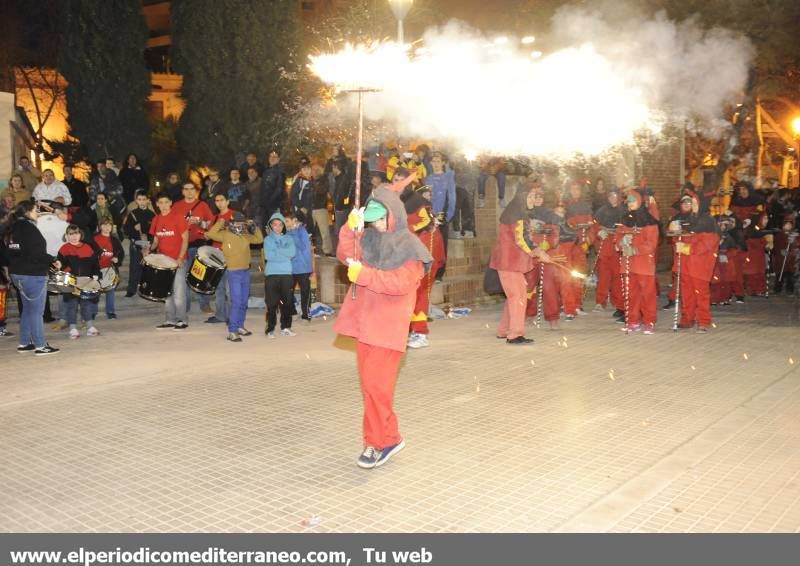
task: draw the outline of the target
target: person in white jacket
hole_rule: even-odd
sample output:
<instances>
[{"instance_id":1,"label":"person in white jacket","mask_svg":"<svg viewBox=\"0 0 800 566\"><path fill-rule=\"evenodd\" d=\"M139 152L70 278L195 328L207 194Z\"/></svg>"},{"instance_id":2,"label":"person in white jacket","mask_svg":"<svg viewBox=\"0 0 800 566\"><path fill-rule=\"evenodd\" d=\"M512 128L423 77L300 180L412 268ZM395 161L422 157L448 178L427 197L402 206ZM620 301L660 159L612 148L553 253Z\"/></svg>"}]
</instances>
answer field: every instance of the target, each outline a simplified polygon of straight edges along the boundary
<instances>
[{"instance_id":1,"label":"person in white jacket","mask_svg":"<svg viewBox=\"0 0 800 566\"><path fill-rule=\"evenodd\" d=\"M54 173L50 168L43 172L42 180L35 188L32 195L34 200L38 202L42 201L59 202L67 206L71 205L72 199L71 194L67 186L56 179Z\"/></svg>"}]
</instances>

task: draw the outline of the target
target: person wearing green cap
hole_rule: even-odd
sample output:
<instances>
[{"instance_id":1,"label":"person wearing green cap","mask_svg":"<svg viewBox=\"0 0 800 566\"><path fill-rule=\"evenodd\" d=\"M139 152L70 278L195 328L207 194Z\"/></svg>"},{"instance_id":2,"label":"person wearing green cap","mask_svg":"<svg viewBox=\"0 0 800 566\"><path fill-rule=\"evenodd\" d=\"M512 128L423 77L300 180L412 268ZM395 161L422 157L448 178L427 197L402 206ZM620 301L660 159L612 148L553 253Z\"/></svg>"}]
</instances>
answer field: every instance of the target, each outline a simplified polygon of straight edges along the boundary
<instances>
[{"instance_id":1,"label":"person wearing green cap","mask_svg":"<svg viewBox=\"0 0 800 566\"><path fill-rule=\"evenodd\" d=\"M382 466L406 445L399 431L398 422L393 406L394 390L407 340L407 334L415 303L417 287L433 259L420 241L408 229L406 212L398 194L388 185L382 185L375 189L365 207L351 212L347 223L340 230L336 257L348 266L347 275L354 287L346 296L334 328L339 334L355 337L359 372L364 406L363 427L363 450L357 461L359 467L366 469Z\"/></svg>"}]
</instances>

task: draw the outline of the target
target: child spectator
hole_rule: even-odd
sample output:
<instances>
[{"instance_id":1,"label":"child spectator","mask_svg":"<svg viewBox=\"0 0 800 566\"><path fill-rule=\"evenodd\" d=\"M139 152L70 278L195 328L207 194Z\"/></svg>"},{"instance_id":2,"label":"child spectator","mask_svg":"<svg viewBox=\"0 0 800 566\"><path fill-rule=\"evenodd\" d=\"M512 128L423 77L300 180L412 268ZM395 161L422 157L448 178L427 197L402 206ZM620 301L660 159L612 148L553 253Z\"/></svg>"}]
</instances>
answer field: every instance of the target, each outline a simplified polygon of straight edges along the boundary
<instances>
[{"instance_id":1,"label":"child spectator","mask_svg":"<svg viewBox=\"0 0 800 566\"><path fill-rule=\"evenodd\" d=\"M280 308L281 314L281 334L285 336L295 336L295 333L291 330L294 280L292 274L292 260L296 253L293 237L286 235L286 222L284 216L279 212L275 212L270 218L269 224L270 232L264 241L265 273L265 300L267 308L267 324L265 332L268 338L274 338L277 313L276 309Z\"/></svg>"},{"instance_id":2,"label":"child spectator","mask_svg":"<svg viewBox=\"0 0 800 566\"><path fill-rule=\"evenodd\" d=\"M228 335L227 340L234 342L242 342L241 336L249 336L253 334L244 327L250 289L250 244L261 244L264 239L261 231L252 220L245 222L245 216L240 212L235 212L229 221L220 216L212 228L206 234L209 239L215 242L220 243L227 267L228 286L230 291L231 304L228 319ZM225 196L218 194L215 199L218 203Z\"/></svg>"},{"instance_id":3,"label":"child spectator","mask_svg":"<svg viewBox=\"0 0 800 566\"><path fill-rule=\"evenodd\" d=\"M70 273L76 277L90 277L96 280L99 279L100 273L97 251L90 245L82 241L82 232L78 226L71 224L66 229L66 242L59 250L57 260L62 270ZM63 294L70 339L77 339L81 336L77 326L77 310L80 305L81 316L84 322L88 325L87 336L99 336L99 331L94 325L94 306L92 302L98 299L83 298L78 294Z\"/></svg>"},{"instance_id":4,"label":"child spectator","mask_svg":"<svg viewBox=\"0 0 800 566\"><path fill-rule=\"evenodd\" d=\"M287 232L294 242L295 254L292 260L293 290L299 283L301 294L301 319L310 321L309 311L311 299L310 284L310 278L313 271L313 256L311 242L311 238L306 229L302 218L298 214L297 218L287 217L286 222Z\"/></svg>"},{"instance_id":5,"label":"child spectator","mask_svg":"<svg viewBox=\"0 0 800 566\"><path fill-rule=\"evenodd\" d=\"M155 216L149 197L144 190L138 190L135 199L136 208L130 210L127 216L124 228L124 232L130 242L129 249L129 279L125 297L135 296L141 275L142 267L141 263L145 249L149 248L150 242L149 230Z\"/></svg>"},{"instance_id":6,"label":"child spectator","mask_svg":"<svg viewBox=\"0 0 800 566\"><path fill-rule=\"evenodd\" d=\"M125 256L121 242L116 237L112 235L113 222L110 218L106 217L100 221L100 232L94 236L94 242L99 250L99 268L102 270L111 268L118 274L120 266ZM115 290L113 289L105 293L105 308L107 319L116 319L115 306ZM97 311L97 304L95 304L95 315Z\"/></svg>"}]
</instances>

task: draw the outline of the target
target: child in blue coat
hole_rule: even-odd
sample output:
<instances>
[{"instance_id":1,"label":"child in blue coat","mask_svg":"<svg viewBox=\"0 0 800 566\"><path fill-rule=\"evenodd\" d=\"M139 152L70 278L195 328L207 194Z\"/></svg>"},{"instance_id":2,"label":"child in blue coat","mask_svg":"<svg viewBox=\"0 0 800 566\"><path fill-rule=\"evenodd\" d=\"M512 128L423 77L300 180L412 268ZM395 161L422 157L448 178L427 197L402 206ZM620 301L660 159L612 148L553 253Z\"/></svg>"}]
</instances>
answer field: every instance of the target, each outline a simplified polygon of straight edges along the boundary
<instances>
[{"instance_id":1,"label":"child in blue coat","mask_svg":"<svg viewBox=\"0 0 800 566\"><path fill-rule=\"evenodd\" d=\"M299 284L301 293L301 319L310 321L309 311L311 300L311 286L310 279L313 272L313 256L311 242L311 237L304 224L305 219L299 212L295 218L287 218L286 222L288 233L294 241L296 253L292 261L293 288Z\"/></svg>"},{"instance_id":2,"label":"child in blue coat","mask_svg":"<svg viewBox=\"0 0 800 566\"><path fill-rule=\"evenodd\" d=\"M275 330L278 307L281 313L281 336L296 336L291 329L292 321L293 295L294 281L292 273L292 260L296 254L294 239L286 233L286 220L280 212L276 212L270 217L269 226L269 235L264 239L265 275L265 301L267 308L265 335L269 338L275 338Z\"/></svg>"}]
</instances>

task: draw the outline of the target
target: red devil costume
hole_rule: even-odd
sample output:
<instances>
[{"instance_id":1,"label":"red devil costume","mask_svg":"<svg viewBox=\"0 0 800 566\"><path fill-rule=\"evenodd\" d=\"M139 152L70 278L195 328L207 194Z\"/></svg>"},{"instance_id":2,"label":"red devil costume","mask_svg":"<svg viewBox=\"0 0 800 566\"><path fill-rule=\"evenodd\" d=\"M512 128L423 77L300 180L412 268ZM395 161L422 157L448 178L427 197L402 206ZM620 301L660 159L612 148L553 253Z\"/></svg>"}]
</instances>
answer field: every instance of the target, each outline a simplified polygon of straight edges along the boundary
<instances>
[{"instance_id":1,"label":"red devil costume","mask_svg":"<svg viewBox=\"0 0 800 566\"><path fill-rule=\"evenodd\" d=\"M742 224L736 216L730 211L726 211L717 217L716 221L720 232L720 242L714 271L711 282L711 304L730 304L735 294L738 301L743 301L744 297L743 275L739 269L740 264L739 255L743 255L746 249Z\"/></svg>"},{"instance_id":2,"label":"red devil costume","mask_svg":"<svg viewBox=\"0 0 800 566\"><path fill-rule=\"evenodd\" d=\"M757 213L745 222L745 238L747 249L742 256L741 262L745 291L750 294L760 296L764 295L767 291L766 268L766 260L765 256L767 248L772 245L772 236L764 233L768 220L766 213Z\"/></svg>"},{"instance_id":3,"label":"red devil costume","mask_svg":"<svg viewBox=\"0 0 800 566\"><path fill-rule=\"evenodd\" d=\"M609 300L617 311L624 311L624 302L620 277L620 262L611 235L621 221L624 212L620 200L619 188L613 187L608 190L607 202L596 211L594 219L595 224L590 234L591 239L596 250L597 257L594 271L597 278L596 297L596 303L605 307Z\"/></svg>"},{"instance_id":4,"label":"red devil costume","mask_svg":"<svg viewBox=\"0 0 800 566\"><path fill-rule=\"evenodd\" d=\"M370 221L369 211L384 208L388 229L383 232L372 226L356 231L359 211L352 211L350 220L340 229L337 256L343 263L349 263L348 276L356 290L353 298L351 287L346 296L334 328L338 333L356 338L357 344L357 357L364 405L363 432L364 451L358 461L359 467L370 468L381 465L404 446L393 407L394 390L402 357L406 347L409 322L413 314L417 288L433 258L418 239L408 229L406 212L397 192L387 185L382 185L373 191L364 213L364 220ZM360 261L353 262L355 242L360 252Z\"/></svg>"}]
</instances>

